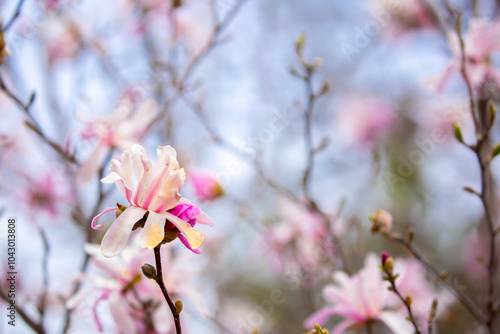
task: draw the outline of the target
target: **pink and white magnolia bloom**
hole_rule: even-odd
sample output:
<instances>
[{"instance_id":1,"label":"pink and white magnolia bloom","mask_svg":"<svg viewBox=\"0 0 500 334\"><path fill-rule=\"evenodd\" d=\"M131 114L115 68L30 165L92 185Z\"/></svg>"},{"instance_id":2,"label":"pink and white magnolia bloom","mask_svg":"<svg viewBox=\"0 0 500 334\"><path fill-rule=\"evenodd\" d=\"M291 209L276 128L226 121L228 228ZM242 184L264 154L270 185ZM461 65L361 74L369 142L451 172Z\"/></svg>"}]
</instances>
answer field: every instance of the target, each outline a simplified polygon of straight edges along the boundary
<instances>
[{"instance_id":1,"label":"pink and white magnolia bloom","mask_svg":"<svg viewBox=\"0 0 500 334\"><path fill-rule=\"evenodd\" d=\"M392 130L396 124L397 118L397 111L390 103L381 97L366 95L351 95L340 102L337 108L338 112L335 121L336 125L348 144L358 146L372 148L381 138Z\"/></svg>"},{"instance_id":2,"label":"pink and white magnolia bloom","mask_svg":"<svg viewBox=\"0 0 500 334\"><path fill-rule=\"evenodd\" d=\"M393 307L394 297L387 289L389 283L383 280L380 268L380 258L374 254L369 254L366 258L364 267L357 273L349 277L344 271L338 271L333 274L335 284L327 285L323 290L323 296L331 305L325 306L309 317L304 323L305 328L313 328L315 323L323 326L330 317L336 315L344 318L331 333L340 334L350 329L364 326L371 321L380 321L386 324L396 334L410 334L414 332L412 324L404 318L408 315L398 306ZM398 273L399 269L396 265L393 272Z\"/></svg>"},{"instance_id":3,"label":"pink and white magnolia bloom","mask_svg":"<svg viewBox=\"0 0 500 334\"><path fill-rule=\"evenodd\" d=\"M486 19L480 19L474 18L470 20L468 28L463 37L465 45L465 50L466 68L469 78L474 89L478 89L488 80L494 81L498 85L500 85L500 70L491 63L491 56L500 51L500 20L493 22ZM437 87L437 91L443 91L452 75L461 73L461 52L459 39L455 32L450 32L448 37L454 56L454 58L439 77Z\"/></svg>"},{"instance_id":4,"label":"pink and white magnolia bloom","mask_svg":"<svg viewBox=\"0 0 500 334\"><path fill-rule=\"evenodd\" d=\"M104 319L99 310L100 304L108 304L113 321L116 325L119 333L146 333L150 334L163 333L171 333L174 329L172 321L164 316L170 312L161 293L158 293L158 287L155 281L144 277L140 267L145 263L155 263L153 253L142 249L137 249L139 240L135 238L131 245L124 249L120 256L112 258L106 258L101 255L97 245L87 245L86 250L91 256L90 264L102 274L82 277L82 281L94 282L94 287L83 290L70 298L67 303L68 308L73 309L76 316L83 305L88 305L88 301L93 297L92 310L92 316L99 331L103 331L105 326ZM174 257L171 244L161 248L162 265L169 270L163 276L166 287L174 300L182 296L185 307L193 307L198 313L207 314L207 306L201 291L196 284L195 279L199 276L200 266L186 266L188 253L177 253Z\"/></svg>"},{"instance_id":5,"label":"pink and white magnolia bloom","mask_svg":"<svg viewBox=\"0 0 500 334\"><path fill-rule=\"evenodd\" d=\"M205 171L194 171L189 173L189 179L194 189L195 195L199 201L211 201L225 194L222 187L213 174Z\"/></svg>"},{"instance_id":6,"label":"pink and white magnolia bloom","mask_svg":"<svg viewBox=\"0 0 500 334\"><path fill-rule=\"evenodd\" d=\"M185 171L180 167L176 157L176 152L171 146L160 146L157 150L158 158L154 166L148 158L143 147L135 144L131 149L125 151L120 157L112 160L108 175L100 181L106 183L115 183L118 189L131 205L120 214L105 234L101 244L103 256L111 257L119 253L126 245L135 224L142 219L146 218L140 239L142 247L152 249L162 242L165 236L165 230L177 229L180 233L179 238L187 247L197 253L204 240L204 235L192 227L197 223L212 226L213 222L208 216L190 202L181 198L180 191L185 179ZM96 223L97 219L105 213L118 210L117 206L106 209L92 220L93 229L102 229L104 225ZM132 182L135 176L136 183Z\"/></svg>"},{"instance_id":7,"label":"pink and white magnolia bloom","mask_svg":"<svg viewBox=\"0 0 500 334\"><path fill-rule=\"evenodd\" d=\"M79 166L76 177L78 185L83 186L96 176L103 163L106 156L111 150L116 148L122 150L127 149L144 137L157 114L157 104L152 100L147 100L135 107L130 101L126 101L111 114L88 122L81 134L82 138L86 140L97 140L97 145L84 163Z\"/></svg>"}]
</instances>

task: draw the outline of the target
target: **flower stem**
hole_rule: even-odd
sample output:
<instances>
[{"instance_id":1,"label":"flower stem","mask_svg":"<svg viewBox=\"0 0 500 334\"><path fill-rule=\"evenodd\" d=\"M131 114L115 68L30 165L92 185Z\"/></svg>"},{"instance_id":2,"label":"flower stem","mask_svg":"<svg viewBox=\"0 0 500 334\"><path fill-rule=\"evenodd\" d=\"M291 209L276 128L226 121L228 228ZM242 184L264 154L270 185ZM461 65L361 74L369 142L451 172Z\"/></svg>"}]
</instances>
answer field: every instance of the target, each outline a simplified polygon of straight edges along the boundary
<instances>
[{"instance_id":1,"label":"flower stem","mask_svg":"<svg viewBox=\"0 0 500 334\"><path fill-rule=\"evenodd\" d=\"M161 244L160 244L154 248L155 259L156 265L156 282L159 286L168 305L172 313L174 320L176 331L177 334L182 334L180 319L180 315L177 311L175 305L172 301L171 297L169 295L165 285L163 281L160 252Z\"/></svg>"}]
</instances>

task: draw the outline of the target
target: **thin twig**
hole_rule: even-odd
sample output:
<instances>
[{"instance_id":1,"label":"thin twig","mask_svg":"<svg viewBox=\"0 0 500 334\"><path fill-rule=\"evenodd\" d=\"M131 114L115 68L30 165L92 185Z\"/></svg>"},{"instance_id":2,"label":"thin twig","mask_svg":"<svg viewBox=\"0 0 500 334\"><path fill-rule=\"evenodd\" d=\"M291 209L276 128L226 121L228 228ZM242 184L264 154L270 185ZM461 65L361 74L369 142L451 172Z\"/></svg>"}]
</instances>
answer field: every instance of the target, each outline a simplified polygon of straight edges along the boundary
<instances>
[{"instance_id":1,"label":"thin twig","mask_svg":"<svg viewBox=\"0 0 500 334\"><path fill-rule=\"evenodd\" d=\"M3 32L8 31L12 25L19 16L23 5L25 1L26 0L20 0L17 5L15 11L13 15L9 21L5 26L5 28L3 28Z\"/></svg>"},{"instance_id":2,"label":"thin twig","mask_svg":"<svg viewBox=\"0 0 500 334\"><path fill-rule=\"evenodd\" d=\"M39 334L44 334L46 333L41 323L37 322L30 317L24 310L23 308L18 305L16 307L16 311L26 324L34 331ZM0 289L0 298L4 300L7 303L11 302L10 301L7 296L6 294L5 296L3 289Z\"/></svg>"},{"instance_id":3,"label":"thin twig","mask_svg":"<svg viewBox=\"0 0 500 334\"><path fill-rule=\"evenodd\" d=\"M172 313L174 320L176 331L177 334L182 334L180 319L180 315L177 311L175 304L173 303L165 285L163 280L163 276L161 262L161 257L160 252L161 244L157 245L154 249L156 268L156 281L159 286L168 305Z\"/></svg>"},{"instance_id":4,"label":"thin twig","mask_svg":"<svg viewBox=\"0 0 500 334\"><path fill-rule=\"evenodd\" d=\"M443 282L446 287L447 287L466 309L481 323L485 323L487 318L481 309L466 295L462 291L458 290L450 283L445 279L443 279L442 272L439 270L432 264L426 260L424 258L416 248L415 248L410 241L394 233L391 234L387 233L381 233L387 238L404 246L410 254L414 257L431 273L437 278Z\"/></svg>"},{"instance_id":5,"label":"thin twig","mask_svg":"<svg viewBox=\"0 0 500 334\"><path fill-rule=\"evenodd\" d=\"M496 256L496 237L497 235L491 205L494 192L493 185L488 181L491 176L490 166L492 149L489 138L489 133L493 124L486 124L482 126L478 119L478 111L475 106L474 95L471 82L467 72L466 65L465 44L461 32L461 13L455 25L455 29L460 42L461 56L461 72L467 86L470 104L470 112L474 121L476 137L476 145L466 145L474 151L480 168L481 180L481 190L478 194L485 212L486 223L490 237L489 244L489 259L487 265L488 276L487 277L487 301L486 306L488 313L485 323L490 333L494 333L495 318L498 312L494 305L495 287L495 275L497 263ZM485 113L493 112L489 110L484 110ZM490 119L495 119L492 114Z\"/></svg>"}]
</instances>

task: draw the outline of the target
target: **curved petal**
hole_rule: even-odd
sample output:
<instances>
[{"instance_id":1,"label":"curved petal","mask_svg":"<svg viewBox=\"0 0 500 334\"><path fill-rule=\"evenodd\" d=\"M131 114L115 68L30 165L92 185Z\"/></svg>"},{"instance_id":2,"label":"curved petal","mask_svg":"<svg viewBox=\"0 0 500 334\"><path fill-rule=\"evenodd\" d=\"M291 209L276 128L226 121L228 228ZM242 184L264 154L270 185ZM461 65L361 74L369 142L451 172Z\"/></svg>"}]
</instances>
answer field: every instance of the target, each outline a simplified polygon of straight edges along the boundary
<instances>
[{"instance_id":1,"label":"curved petal","mask_svg":"<svg viewBox=\"0 0 500 334\"><path fill-rule=\"evenodd\" d=\"M179 234L178 237L183 244L190 250L194 253L197 254L201 254L201 251L198 249L193 249L190 245L187 239L183 234Z\"/></svg>"},{"instance_id":2,"label":"curved petal","mask_svg":"<svg viewBox=\"0 0 500 334\"><path fill-rule=\"evenodd\" d=\"M137 328L135 324L133 319L130 314L129 311L125 305L127 305L126 301L121 299L119 294L114 294L110 299L110 304L109 302L110 310L111 314L118 328L120 333L133 334L137 334Z\"/></svg>"},{"instance_id":3,"label":"curved petal","mask_svg":"<svg viewBox=\"0 0 500 334\"><path fill-rule=\"evenodd\" d=\"M76 179L78 187L82 187L88 183L93 177L97 176L100 167L106 155L107 150L107 146L101 143L94 149L94 150L90 155L86 161L78 167L76 174Z\"/></svg>"},{"instance_id":4,"label":"curved petal","mask_svg":"<svg viewBox=\"0 0 500 334\"><path fill-rule=\"evenodd\" d=\"M143 147L139 145L135 145L131 148L133 155L133 168L135 176L137 181L137 185L134 192L132 196L132 200L134 204L138 206L142 206L145 191L150 182L152 171L153 171L151 161L149 160Z\"/></svg>"},{"instance_id":5,"label":"curved petal","mask_svg":"<svg viewBox=\"0 0 500 334\"><path fill-rule=\"evenodd\" d=\"M204 240L204 235L185 222L179 218L167 212L160 213L169 221L177 227L182 234L186 237L188 242L193 249L196 249L200 247Z\"/></svg>"},{"instance_id":6,"label":"curved petal","mask_svg":"<svg viewBox=\"0 0 500 334\"><path fill-rule=\"evenodd\" d=\"M199 224L211 226L214 226L214 223L212 219L203 211L201 211L199 216L197 217L196 222Z\"/></svg>"},{"instance_id":7,"label":"curved petal","mask_svg":"<svg viewBox=\"0 0 500 334\"><path fill-rule=\"evenodd\" d=\"M148 217L140 237L141 247L151 249L155 247L163 240L164 236L165 221L165 217L160 214L150 211Z\"/></svg>"},{"instance_id":8,"label":"curved petal","mask_svg":"<svg viewBox=\"0 0 500 334\"><path fill-rule=\"evenodd\" d=\"M132 195L133 185L131 176L133 163L132 162L132 154L130 150L126 150L121 156L120 158L114 158L111 162L109 170L109 174L100 181L106 183L114 183L125 198L132 204Z\"/></svg>"},{"instance_id":9,"label":"curved petal","mask_svg":"<svg viewBox=\"0 0 500 334\"><path fill-rule=\"evenodd\" d=\"M351 320L345 320L341 322L334 328L332 334L341 334L343 333L351 327L357 323Z\"/></svg>"},{"instance_id":10,"label":"curved petal","mask_svg":"<svg viewBox=\"0 0 500 334\"><path fill-rule=\"evenodd\" d=\"M394 333L399 334L411 334L415 332L415 331L411 323L407 320L405 315L401 313L385 311L380 314L380 320L386 324Z\"/></svg>"},{"instance_id":11,"label":"curved petal","mask_svg":"<svg viewBox=\"0 0 500 334\"><path fill-rule=\"evenodd\" d=\"M101 245L101 253L106 257L112 257L121 252L129 240L133 225L144 216L146 210L132 206L124 211L113 223L104 236Z\"/></svg>"},{"instance_id":12,"label":"curved petal","mask_svg":"<svg viewBox=\"0 0 500 334\"><path fill-rule=\"evenodd\" d=\"M108 208L107 208L99 214L93 218L91 225L92 228L98 230L100 230L104 228L104 226L102 223L96 224L97 219L106 213L118 210L118 208L116 207L110 207Z\"/></svg>"},{"instance_id":13,"label":"curved petal","mask_svg":"<svg viewBox=\"0 0 500 334\"><path fill-rule=\"evenodd\" d=\"M336 308L332 307L327 306L327 307L322 308L317 311L307 318L304 322L304 326L307 328L313 328L315 324L322 325L324 325L332 315L336 314Z\"/></svg>"}]
</instances>

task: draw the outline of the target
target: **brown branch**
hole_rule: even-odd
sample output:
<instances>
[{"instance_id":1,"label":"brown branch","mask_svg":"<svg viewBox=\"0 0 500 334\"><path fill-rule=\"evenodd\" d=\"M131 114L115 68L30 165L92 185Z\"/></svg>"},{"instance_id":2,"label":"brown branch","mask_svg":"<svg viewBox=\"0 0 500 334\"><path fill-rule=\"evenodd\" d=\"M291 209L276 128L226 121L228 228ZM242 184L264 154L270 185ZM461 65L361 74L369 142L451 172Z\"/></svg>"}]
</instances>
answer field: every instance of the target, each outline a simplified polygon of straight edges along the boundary
<instances>
[{"instance_id":1,"label":"brown branch","mask_svg":"<svg viewBox=\"0 0 500 334\"><path fill-rule=\"evenodd\" d=\"M443 277L442 272L438 269L432 264L424 258L416 248L411 243L410 239L406 239L395 233L390 234L385 232L381 234L390 240L400 244L404 246L409 253L414 257L431 273L437 278L442 281L447 288L468 311L481 323L485 323L487 318L483 311L478 307L476 303L467 296L457 289Z\"/></svg>"},{"instance_id":2,"label":"brown branch","mask_svg":"<svg viewBox=\"0 0 500 334\"><path fill-rule=\"evenodd\" d=\"M180 315L177 311L176 307L171 298L164 283L161 263L161 257L160 252L161 244L157 245L154 249L156 268L156 277L155 279L160 288L167 303L172 313L174 320L176 331L177 334L182 334L180 319Z\"/></svg>"},{"instance_id":3,"label":"brown branch","mask_svg":"<svg viewBox=\"0 0 500 334\"><path fill-rule=\"evenodd\" d=\"M481 191L477 193L480 199L485 212L486 223L490 237L489 244L489 259L487 265L488 276L487 279L487 293L488 293L486 306L488 313L485 323L490 333L494 333L495 318L498 312L494 304L495 288L495 274L497 265L496 254L496 238L497 234L493 216L493 212L491 206L494 191L492 183L488 182L491 175L490 166L492 149L489 138L489 133L493 124L481 124L478 119L478 111L475 106L473 89L466 68L465 44L461 32L461 13L455 25L455 29L460 42L461 56L461 72L467 86L470 104L470 112L474 121L476 137L476 144L468 146L474 151L480 168L481 180ZM497 113L486 107L485 113ZM494 115L488 115L491 120L494 120Z\"/></svg>"},{"instance_id":4,"label":"brown branch","mask_svg":"<svg viewBox=\"0 0 500 334\"><path fill-rule=\"evenodd\" d=\"M30 317L21 307L17 306L16 307L16 311L26 324L37 333L40 334L44 334L46 333L41 323L37 322ZM7 303L11 302L10 301L6 295L4 293L3 289L0 289L0 298L4 300Z\"/></svg>"}]
</instances>

